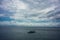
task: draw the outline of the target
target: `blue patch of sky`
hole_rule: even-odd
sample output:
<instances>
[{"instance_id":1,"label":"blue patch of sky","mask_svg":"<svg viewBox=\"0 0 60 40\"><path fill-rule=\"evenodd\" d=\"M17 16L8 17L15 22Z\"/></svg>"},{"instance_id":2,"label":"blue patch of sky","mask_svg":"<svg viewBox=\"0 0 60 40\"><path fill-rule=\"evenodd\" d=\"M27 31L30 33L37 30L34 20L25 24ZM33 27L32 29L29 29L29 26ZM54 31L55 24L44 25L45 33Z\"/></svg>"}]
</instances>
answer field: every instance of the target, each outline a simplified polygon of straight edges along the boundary
<instances>
[{"instance_id":1,"label":"blue patch of sky","mask_svg":"<svg viewBox=\"0 0 60 40\"><path fill-rule=\"evenodd\" d=\"M0 21L10 21L15 19L11 19L10 16L12 16L13 13L8 11L1 8L0 9L0 14L5 14L5 16L0 16Z\"/></svg>"},{"instance_id":2,"label":"blue patch of sky","mask_svg":"<svg viewBox=\"0 0 60 40\"><path fill-rule=\"evenodd\" d=\"M0 21L11 21L15 19L11 19L8 17L0 17Z\"/></svg>"},{"instance_id":3,"label":"blue patch of sky","mask_svg":"<svg viewBox=\"0 0 60 40\"><path fill-rule=\"evenodd\" d=\"M0 9L0 14L12 14L14 13L7 10L5 10L1 8Z\"/></svg>"}]
</instances>

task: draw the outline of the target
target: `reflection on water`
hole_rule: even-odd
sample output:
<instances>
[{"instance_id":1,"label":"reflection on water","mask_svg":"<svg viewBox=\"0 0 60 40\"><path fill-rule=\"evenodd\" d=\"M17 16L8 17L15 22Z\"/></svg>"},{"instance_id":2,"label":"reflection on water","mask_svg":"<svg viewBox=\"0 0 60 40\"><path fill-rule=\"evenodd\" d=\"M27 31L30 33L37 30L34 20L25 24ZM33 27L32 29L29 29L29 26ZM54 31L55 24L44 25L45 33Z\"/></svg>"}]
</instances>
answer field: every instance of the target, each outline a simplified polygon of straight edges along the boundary
<instances>
[{"instance_id":1,"label":"reflection on water","mask_svg":"<svg viewBox=\"0 0 60 40\"><path fill-rule=\"evenodd\" d=\"M7 27L2 27L4 28L0 28L0 40L60 40L59 36L60 38L60 28L41 28L37 27L36 29L36 27L34 28L30 27L32 28L27 27L21 28L12 27L14 28L10 27L10 28ZM32 30L36 31L36 33L30 34L27 33Z\"/></svg>"}]
</instances>

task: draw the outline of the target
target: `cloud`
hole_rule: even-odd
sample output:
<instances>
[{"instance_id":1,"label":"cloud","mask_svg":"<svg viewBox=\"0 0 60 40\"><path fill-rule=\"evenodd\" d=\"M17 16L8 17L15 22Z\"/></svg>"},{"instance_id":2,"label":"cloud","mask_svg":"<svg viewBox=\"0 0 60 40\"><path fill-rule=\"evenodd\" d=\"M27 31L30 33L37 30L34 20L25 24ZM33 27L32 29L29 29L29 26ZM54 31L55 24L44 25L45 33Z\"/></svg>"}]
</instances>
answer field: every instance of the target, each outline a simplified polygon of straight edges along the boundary
<instances>
[{"instance_id":1,"label":"cloud","mask_svg":"<svg viewBox=\"0 0 60 40\"><path fill-rule=\"evenodd\" d=\"M0 17L5 16L4 14L0 14Z\"/></svg>"},{"instance_id":2,"label":"cloud","mask_svg":"<svg viewBox=\"0 0 60 40\"><path fill-rule=\"evenodd\" d=\"M50 22L46 23L34 23L26 22L22 22L10 21L2 21L4 22L0 22L0 25L11 25L22 26L35 26L33 27L37 26L42 27L40 26L44 27L49 26L47 27L56 26L60 23L57 23Z\"/></svg>"},{"instance_id":3,"label":"cloud","mask_svg":"<svg viewBox=\"0 0 60 40\"><path fill-rule=\"evenodd\" d=\"M51 19L55 19L59 18L60 20L60 14L58 14L56 15L51 17Z\"/></svg>"},{"instance_id":4,"label":"cloud","mask_svg":"<svg viewBox=\"0 0 60 40\"><path fill-rule=\"evenodd\" d=\"M56 6L51 6L51 7L49 7L42 10L36 10L36 9L33 9L33 10L28 10L27 12L26 11L25 12L22 10L23 12L19 12L14 14L13 16L11 16L10 18L16 19L15 20L29 20L29 21L34 20L35 21L51 20L47 17L48 15L45 14L48 14L48 12L55 10ZM26 13L25 13L26 12ZM34 16L35 15L35 16Z\"/></svg>"},{"instance_id":5,"label":"cloud","mask_svg":"<svg viewBox=\"0 0 60 40\"><path fill-rule=\"evenodd\" d=\"M3 0L2 5L0 5L0 7L6 10L12 11L16 11L16 12L20 10L21 9L26 9L27 8L27 4L19 0Z\"/></svg>"},{"instance_id":6,"label":"cloud","mask_svg":"<svg viewBox=\"0 0 60 40\"><path fill-rule=\"evenodd\" d=\"M32 11L37 13L41 13L45 14L51 11L56 10L54 9L58 7L56 6L51 6L46 8L45 8L41 10L33 9Z\"/></svg>"},{"instance_id":7,"label":"cloud","mask_svg":"<svg viewBox=\"0 0 60 40\"><path fill-rule=\"evenodd\" d=\"M53 22L52 20L60 17L60 14L58 14L54 16L50 16L48 15L52 15L55 11L58 6L59 5L55 5L58 4L58 0L45 0L47 1L39 0L34 0L36 1L32 0L24 0L26 1L22 0L3 0L0 5L0 9L1 8L10 12L12 12L11 16L9 12L8 14L10 15L5 14L1 13L3 14L0 14L0 17L3 16L1 17L5 16L6 18L6 16L10 18L11 19L15 19L11 21L6 21L0 22L0 24L5 24L5 23L9 25L21 25L34 26L54 26L55 24L55 27L58 23ZM54 12L53 13L53 11L54 11ZM49 17L48 18L48 16L49 16Z\"/></svg>"}]
</instances>

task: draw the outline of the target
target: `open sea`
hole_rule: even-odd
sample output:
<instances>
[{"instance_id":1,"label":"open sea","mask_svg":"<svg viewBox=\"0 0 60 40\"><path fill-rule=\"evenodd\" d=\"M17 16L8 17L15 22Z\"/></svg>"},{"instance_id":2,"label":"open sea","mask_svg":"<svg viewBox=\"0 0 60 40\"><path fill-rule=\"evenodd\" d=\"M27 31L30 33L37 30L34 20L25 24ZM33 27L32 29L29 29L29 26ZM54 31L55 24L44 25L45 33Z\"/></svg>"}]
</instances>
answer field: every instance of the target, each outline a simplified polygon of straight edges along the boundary
<instances>
[{"instance_id":1,"label":"open sea","mask_svg":"<svg viewBox=\"0 0 60 40\"><path fill-rule=\"evenodd\" d=\"M58 27L0 27L0 40L60 40L60 28ZM35 33L27 33L30 31L35 31Z\"/></svg>"}]
</instances>

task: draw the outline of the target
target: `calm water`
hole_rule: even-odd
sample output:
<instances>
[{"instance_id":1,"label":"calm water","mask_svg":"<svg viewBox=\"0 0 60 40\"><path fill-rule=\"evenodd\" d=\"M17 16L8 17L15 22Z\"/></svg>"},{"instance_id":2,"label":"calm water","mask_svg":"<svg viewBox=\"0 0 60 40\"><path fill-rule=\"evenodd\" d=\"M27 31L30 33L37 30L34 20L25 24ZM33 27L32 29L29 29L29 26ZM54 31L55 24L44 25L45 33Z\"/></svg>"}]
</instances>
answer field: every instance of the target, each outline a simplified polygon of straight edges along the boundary
<instances>
[{"instance_id":1,"label":"calm water","mask_svg":"<svg viewBox=\"0 0 60 40\"><path fill-rule=\"evenodd\" d=\"M21 27L23 28L19 27L21 28L17 27L19 28L15 27L11 28L13 27L3 27L1 28L0 29L0 40L60 40L60 28L46 28L42 27L44 28L36 27ZM35 33L28 34L27 32L31 31L29 30L33 30L37 32Z\"/></svg>"}]
</instances>

